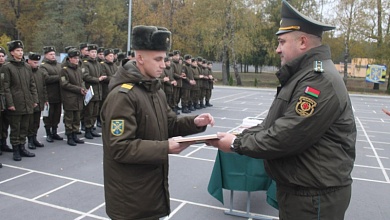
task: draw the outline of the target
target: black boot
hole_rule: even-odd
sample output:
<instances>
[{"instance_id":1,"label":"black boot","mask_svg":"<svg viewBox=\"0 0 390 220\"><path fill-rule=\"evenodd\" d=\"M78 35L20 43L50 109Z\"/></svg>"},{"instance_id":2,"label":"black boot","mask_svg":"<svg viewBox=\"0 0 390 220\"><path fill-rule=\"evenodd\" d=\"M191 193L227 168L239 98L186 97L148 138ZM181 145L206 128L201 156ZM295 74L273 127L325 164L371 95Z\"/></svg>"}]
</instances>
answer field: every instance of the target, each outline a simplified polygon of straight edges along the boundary
<instances>
[{"instance_id":1,"label":"black boot","mask_svg":"<svg viewBox=\"0 0 390 220\"><path fill-rule=\"evenodd\" d=\"M91 130L91 133L93 137L101 137L101 135L95 131L93 130Z\"/></svg>"},{"instance_id":2,"label":"black boot","mask_svg":"<svg viewBox=\"0 0 390 220\"><path fill-rule=\"evenodd\" d=\"M73 138L73 135L72 134L68 134L67 137L67 144L71 146L76 146L77 145Z\"/></svg>"},{"instance_id":3,"label":"black boot","mask_svg":"<svg viewBox=\"0 0 390 220\"><path fill-rule=\"evenodd\" d=\"M176 114L176 115L180 115L180 112L179 112L177 107L174 107L173 110Z\"/></svg>"},{"instance_id":4,"label":"black boot","mask_svg":"<svg viewBox=\"0 0 390 220\"><path fill-rule=\"evenodd\" d=\"M102 127L101 126L100 114L97 118L96 126L98 127Z\"/></svg>"},{"instance_id":5,"label":"black boot","mask_svg":"<svg viewBox=\"0 0 390 220\"><path fill-rule=\"evenodd\" d=\"M20 156L25 157L35 157L35 154L30 152L26 150L24 144L20 144L19 147Z\"/></svg>"},{"instance_id":6,"label":"black boot","mask_svg":"<svg viewBox=\"0 0 390 220\"><path fill-rule=\"evenodd\" d=\"M185 106L183 106L182 113L191 113L191 111Z\"/></svg>"},{"instance_id":7,"label":"black boot","mask_svg":"<svg viewBox=\"0 0 390 220\"><path fill-rule=\"evenodd\" d=\"M14 145L12 146L13 150L13 160L16 161L21 161L22 158L21 157L20 152L19 145Z\"/></svg>"},{"instance_id":8,"label":"black boot","mask_svg":"<svg viewBox=\"0 0 390 220\"><path fill-rule=\"evenodd\" d=\"M44 147L44 144L40 143L37 139L37 135L34 135L33 138L33 144L37 147Z\"/></svg>"},{"instance_id":9,"label":"black boot","mask_svg":"<svg viewBox=\"0 0 390 220\"><path fill-rule=\"evenodd\" d=\"M2 164L0 162L0 168L2 168Z\"/></svg>"},{"instance_id":10,"label":"black boot","mask_svg":"<svg viewBox=\"0 0 390 220\"><path fill-rule=\"evenodd\" d=\"M206 102L206 106L208 107L212 107L213 105L209 103L211 102L207 101Z\"/></svg>"},{"instance_id":11,"label":"black boot","mask_svg":"<svg viewBox=\"0 0 390 220\"><path fill-rule=\"evenodd\" d=\"M7 143L6 139L1 139L0 141L1 147L1 151L6 152L13 152L13 151L7 144Z\"/></svg>"},{"instance_id":12,"label":"black boot","mask_svg":"<svg viewBox=\"0 0 390 220\"><path fill-rule=\"evenodd\" d=\"M51 128L45 128L46 132L46 137L47 135L46 140L48 142L54 142L53 137L52 139L52 135L50 129Z\"/></svg>"},{"instance_id":13,"label":"black boot","mask_svg":"<svg viewBox=\"0 0 390 220\"><path fill-rule=\"evenodd\" d=\"M32 136L28 136L28 148L31 149L36 149L36 147L33 142L33 137Z\"/></svg>"},{"instance_id":14,"label":"black boot","mask_svg":"<svg viewBox=\"0 0 390 220\"><path fill-rule=\"evenodd\" d=\"M93 139L93 136L91 132L92 128L85 128L85 138L89 139Z\"/></svg>"},{"instance_id":15,"label":"black boot","mask_svg":"<svg viewBox=\"0 0 390 220\"><path fill-rule=\"evenodd\" d=\"M72 133L72 136L75 143L79 144L83 144L84 142L84 141L78 138L76 133Z\"/></svg>"},{"instance_id":16,"label":"black boot","mask_svg":"<svg viewBox=\"0 0 390 220\"><path fill-rule=\"evenodd\" d=\"M63 138L58 135L57 132L57 128L54 128L53 126L52 131L52 138L55 140L63 140Z\"/></svg>"},{"instance_id":17,"label":"black boot","mask_svg":"<svg viewBox=\"0 0 390 220\"><path fill-rule=\"evenodd\" d=\"M189 108L190 111L195 111L196 109L195 110L194 105L191 104Z\"/></svg>"},{"instance_id":18,"label":"black boot","mask_svg":"<svg viewBox=\"0 0 390 220\"><path fill-rule=\"evenodd\" d=\"M200 103L200 108L206 108L206 107L203 102L202 100Z\"/></svg>"},{"instance_id":19,"label":"black boot","mask_svg":"<svg viewBox=\"0 0 390 220\"><path fill-rule=\"evenodd\" d=\"M85 131L85 126L84 122L81 122L81 131Z\"/></svg>"}]
</instances>

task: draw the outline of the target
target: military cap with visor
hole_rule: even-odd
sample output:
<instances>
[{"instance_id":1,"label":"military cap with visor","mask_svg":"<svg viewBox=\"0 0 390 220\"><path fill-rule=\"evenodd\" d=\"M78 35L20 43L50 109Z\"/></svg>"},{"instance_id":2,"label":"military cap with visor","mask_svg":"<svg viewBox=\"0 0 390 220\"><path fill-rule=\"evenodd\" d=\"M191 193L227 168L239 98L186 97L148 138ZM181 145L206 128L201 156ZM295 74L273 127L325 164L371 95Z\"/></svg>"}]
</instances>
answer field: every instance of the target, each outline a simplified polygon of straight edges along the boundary
<instances>
[{"instance_id":1,"label":"military cap with visor","mask_svg":"<svg viewBox=\"0 0 390 220\"><path fill-rule=\"evenodd\" d=\"M282 0L281 16L280 27L276 35L280 35L294 31L299 31L321 37L323 32L335 29L335 27L315 20L308 17L304 15L298 11L285 0Z\"/></svg>"},{"instance_id":2,"label":"military cap with visor","mask_svg":"<svg viewBox=\"0 0 390 220\"><path fill-rule=\"evenodd\" d=\"M173 55L181 54L179 50L174 50L173 53Z\"/></svg>"},{"instance_id":3,"label":"military cap with visor","mask_svg":"<svg viewBox=\"0 0 390 220\"><path fill-rule=\"evenodd\" d=\"M11 41L7 43L8 51L12 51L18 48L22 48L23 49L24 47L23 42L19 40L13 40L15 41Z\"/></svg>"},{"instance_id":4,"label":"military cap with visor","mask_svg":"<svg viewBox=\"0 0 390 220\"><path fill-rule=\"evenodd\" d=\"M43 49L44 54L46 54L53 51L55 52L56 50L54 46L44 46Z\"/></svg>"},{"instance_id":5,"label":"military cap with visor","mask_svg":"<svg viewBox=\"0 0 390 220\"><path fill-rule=\"evenodd\" d=\"M88 43L80 43L79 46L80 51L81 50L87 47L88 47Z\"/></svg>"},{"instance_id":6,"label":"military cap with visor","mask_svg":"<svg viewBox=\"0 0 390 220\"><path fill-rule=\"evenodd\" d=\"M72 49L78 49L76 47L72 46L67 46L64 48L65 52L66 53L67 53Z\"/></svg>"},{"instance_id":7,"label":"military cap with visor","mask_svg":"<svg viewBox=\"0 0 390 220\"><path fill-rule=\"evenodd\" d=\"M78 56L80 56L80 51L76 49L72 49L68 51L68 57L71 58Z\"/></svg>"},{"instance_id":8,"label":"military cap with visor","mask_svg":"<svg viewBox=\"0 0 390 220\"><path fill-rule=\"evenodd\" d=\"M30 60L39 61L41 59L41 55L37 53L33 52L29 52L28 59Z\"/></svg>"},{"instance_id":9,"label":"military cap with visor","mask_svg":"<svg viewBox=\"0 0 390 220\"><path fill-rule=\"evenodd\" d=\"M171 32L167 29L163 27L149 26L145 26L141 25L133 28L131 36L132 38L132 48L135 50L142 50L163 51L169 51L171 46Z\"/></svg>"},{"instance_id":10,"label":"military cap with visor","mask_svg":"<svg viewBox=\"0 0 390 220\"><path fill-rule=\"evenodd\" d=\"M105 48L103 47L98 47L97 49L97 53L104 53Z\"/></svg>"},{"instance_id":11,"label":"military cap with visor","mask_svg":"<svg viewBox=\"0 0 390 220\"><path fill-rule=\"evenodd\" d=\"M192 58L192 56L188 54L184 55L183 59L186 60L188 60Z\"/></svg>"}]
</instances>

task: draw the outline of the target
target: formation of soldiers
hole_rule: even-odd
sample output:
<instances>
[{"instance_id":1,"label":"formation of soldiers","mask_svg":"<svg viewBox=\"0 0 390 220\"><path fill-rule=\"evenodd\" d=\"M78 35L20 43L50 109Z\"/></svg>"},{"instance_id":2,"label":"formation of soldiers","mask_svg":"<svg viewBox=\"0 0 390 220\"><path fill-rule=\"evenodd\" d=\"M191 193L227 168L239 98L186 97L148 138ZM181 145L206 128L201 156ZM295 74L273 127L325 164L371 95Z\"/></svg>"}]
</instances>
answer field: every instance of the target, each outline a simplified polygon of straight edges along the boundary
<instances>
[{"instance_id":1,"label":"formation of soldiers","mask_svg":"<svg viewBox=\"0 0 390 220\"><path fill-rule=\"evenodd\" d=\"M81 43L78 48L73 46L64 47L67 56L62 63L57 62L56 55L56 48L52 46L43 46L43 61L39 64L42 54L30 52L27 60L24 59L23 42L18 39L7 43L9 57L4 48L0 47L0 155L4 152L13 152L13 159L20 162L23 157L32 157L36 155L25 148L27 138L27 148L32 150L45 145L37 140L37 133L40 126L41 111L45 111L43 121L46 133L46 141L50 143L64 139L58 133L58 127L61 118L62 110L64 110L63 122L68 145L74 146L85 142L76 136L83 130L85 139L91 139L102 136L94 130L101 125L99 116L102 104L109 93L108 84L123 59L134 60L134 52L123 53L118 49L110 49L99 47L95 44ZM194 58L190 55L180 56L180 51L174 49L165 59L166 68L160 78L162 87L166 94L168 104L177 114L190 112L199 109L212 106L210 99L214 81L212 73L212 63L200 57ZM93 94L91 99L85 102L85 96L89 93ZM9 135L11 147L7 144L8 132L10 127Z\"/></svg>"}]
</instances>

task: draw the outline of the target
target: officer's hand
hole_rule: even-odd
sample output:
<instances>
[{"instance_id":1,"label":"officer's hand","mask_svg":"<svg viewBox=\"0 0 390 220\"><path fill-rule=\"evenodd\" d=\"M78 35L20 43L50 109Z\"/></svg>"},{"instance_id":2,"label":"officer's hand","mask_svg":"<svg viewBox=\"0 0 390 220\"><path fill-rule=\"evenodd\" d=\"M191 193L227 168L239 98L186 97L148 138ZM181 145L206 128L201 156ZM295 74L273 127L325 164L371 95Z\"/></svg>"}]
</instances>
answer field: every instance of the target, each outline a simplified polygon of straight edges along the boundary
<instances>
[{"instance_id":1,"label":"officer's hand","mask_svg":"<svg viewBox=\"0 0 390 220\"><path fill-rule=\"evenodd\" d=\"M215 122L213 116L211 114L207 113L202 113L204 114L201 114L194 119L194 122L196 126L201 127L205 126L209 124L212 126L213 126Z\"/></svg>"},{"instance_id":2,"label":"officer's hand","mask_svg":"<svg viewBox=\"0 0 390 220\"><path fill-rule=\"evenodd\" d=\"M16 109L14 106L10 106L9 108L8 106L8 110L13 111L17 110Z\"/></svg>"},{"instance_id":3,"label":"officer's hand","mask_svg":"<svg viewBox=\"0 0 390 220\"><path fill-rule=\"evenodd\" d=\"M217 135L218 139L216 139L206 140L206 144L212 146L213 146L224 152L232 152L230 147L236 137L234 134L228 133L224 133L218 132Z\"/></svg>"},{"instance_id":4,"label":"officer's hand","mask_svg":"<svg viewBox=\"0 0 390 220\"><path fill-rule=\"evenodd\" d=\"M178 154L182 151L188 147L192 144L195 144L195 142L187 142L179 143L174 140L174 138L170 138L169 140L168 138L169 146L169 154Z\"/></svg>"}]
</instances>

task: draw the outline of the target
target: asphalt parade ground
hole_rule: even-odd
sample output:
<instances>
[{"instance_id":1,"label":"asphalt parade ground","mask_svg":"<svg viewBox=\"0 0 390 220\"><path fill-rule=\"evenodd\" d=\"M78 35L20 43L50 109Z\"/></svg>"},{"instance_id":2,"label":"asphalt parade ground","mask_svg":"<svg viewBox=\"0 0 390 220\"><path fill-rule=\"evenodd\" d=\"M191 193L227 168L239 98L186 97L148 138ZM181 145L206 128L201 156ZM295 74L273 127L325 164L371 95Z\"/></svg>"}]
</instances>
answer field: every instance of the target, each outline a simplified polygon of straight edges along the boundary
<instances>
[{"instance_id":1,"label":"asphalt parade ground","mask_svg":"<svg viewBox=\"0 0 390 220\"><path fill-rule=\"evenodd\" d=\"M37 139L44 143L45 147L32 150L37 156L33 158L23 158L21 162L12 161L12 153L3 153L0 160L4 167L0 169L0 220L18 220L22 219L37 220L76 220L109 219L105 212L105 208L102 163L102 143L101 138L96 138L74 147L67 145L65 140L52 143L46 142L42 123ZM378 220L386 220L390 218L390 181L389 177L390 163L390 116L385 115L380 109L385 108L390 108L390 96L357 95L351 94L358 132L356 150L357 154L353 172L352 199L344 219L359 220L373 219ZM178 155L170 155L170 168L169 181L172 214L163 220L202 220L249 219L224 213L230 209L230 191L224 190L224 204L222 204L207 192L207 188L217 152L215 148L199 144L190 147ZM213 134L217 132L224 132L234 129L242 123L243 118L250 117L264 118L267 114L275 94L276 89L259 89L228 87L214 87L211 103L215 106L195 111L190 114L211 113L216 121L215 127L209 127L204 134ZM259 219L278 219L278 211L265 202L266 195L264 191L251 192L249 214ZM234 192L233 208L238 213L245 214L247 210L247 192ZM60 135L65 138L63 124L58 127ZM99 127L96 132L101 132Z\"/></svg>"}]
</instances>

